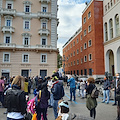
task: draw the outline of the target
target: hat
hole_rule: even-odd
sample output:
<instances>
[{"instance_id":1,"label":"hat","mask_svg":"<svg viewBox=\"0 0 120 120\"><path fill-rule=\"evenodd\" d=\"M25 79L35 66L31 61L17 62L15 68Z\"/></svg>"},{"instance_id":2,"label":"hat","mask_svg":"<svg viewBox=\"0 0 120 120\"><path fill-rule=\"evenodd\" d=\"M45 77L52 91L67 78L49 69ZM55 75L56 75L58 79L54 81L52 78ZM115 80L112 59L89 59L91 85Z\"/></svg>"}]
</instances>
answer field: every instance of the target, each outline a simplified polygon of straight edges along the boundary
<instances>
[{"instance_id":1,"label":"hat","mask_svg":"<svg viewBox=\"0 0 120 120\"><path fill-rule=\"evenodd\" d=\"M67 108L69 108L69 105L65 104L65 101L62 101L59 105L59 106L63 106Z\"/></svg>"}]
</instances>

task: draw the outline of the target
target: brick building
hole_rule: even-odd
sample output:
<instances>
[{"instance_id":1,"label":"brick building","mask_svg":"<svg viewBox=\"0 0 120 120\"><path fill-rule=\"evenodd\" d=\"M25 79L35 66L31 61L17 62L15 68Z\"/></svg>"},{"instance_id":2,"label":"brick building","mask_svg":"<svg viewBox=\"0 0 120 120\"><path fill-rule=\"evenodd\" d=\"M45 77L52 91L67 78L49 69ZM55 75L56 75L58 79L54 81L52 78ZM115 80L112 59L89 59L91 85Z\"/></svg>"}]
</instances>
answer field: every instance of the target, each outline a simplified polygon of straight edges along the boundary
<instances>
[{"instance_id":1,"label":"brick building","mask_svg":"<svg viewBox=\"0 0 120 120\"><path fill-rule=\"evenodd\" d=\"M57 56L58 52L57 45L57 27L58 23L57 14L58 7L57 4L57 0L0 0L0 76L3 75L8 77L11 76L16 75L31 76L40 75L43 77L47 75L51 75L53 70L57 69Z\"/></svg>"},{"instance_id":2,"label":"brick building","mask_svg":"<svg viewBox=\"0 0 120 120\"><path fill-rule=\"evenodd\" d=\"M63 48L63 56L65 59L65 73L68 74L74 74L81 75L92 76L95 78L104 76L105 72L104 67L104 54L103 35L103 1L99 0L92 0L85 6L87 7L83 10L82 21L82 27L77 31L75 33L64 45Z\"/></svg>"}]
</instances>

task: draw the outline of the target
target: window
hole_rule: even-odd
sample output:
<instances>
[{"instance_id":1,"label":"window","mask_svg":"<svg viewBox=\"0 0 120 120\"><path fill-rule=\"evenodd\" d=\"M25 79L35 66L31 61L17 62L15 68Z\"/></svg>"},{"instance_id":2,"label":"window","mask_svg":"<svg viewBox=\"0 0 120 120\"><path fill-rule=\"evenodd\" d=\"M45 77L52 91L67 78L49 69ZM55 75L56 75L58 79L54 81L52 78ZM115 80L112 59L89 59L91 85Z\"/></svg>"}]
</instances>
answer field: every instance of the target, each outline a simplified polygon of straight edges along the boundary
<instances>
[{"instance_id":1,"label":"window","mask_svg":"<svg viewBox=\"0 0 120 120\"><path fill-rule=\"evenodd\" d=\"M81 46L81 53L83 49Z\"/></svg>"},{"instance_id":2,"label":"window","mask_svg":"<svg viewBox=\"0 0 120 120\"><path fill-rule=\"evenodd\" d=\"M25 29L29 30L30 28L30 21L25 21L24 25L24 29Z\"/></svg>"},{"instance_id":3,"label":"window","mask_svg":"<svg viewBox=\"0 0 120 120\"><path fill-rule=\"evenodd\" d=\"M89 75L92 75L92 68L90 68L89 71Z\"/></svg>"},{"instance_id":4,"label":"window","mask_svg":"<svg viewBox=\"0 0 120 120\"><path fill-rule=\"evenodd\" d=\"M41 62L43 63L47 63L47 55L46 54L42 54L41 57Z\"/></svg>"},{"instance_id":5,"label":"window","mask_svg":"<svg viewBox=\"0 0 120 120\"><path fill-rule=\"evenodd\" d=\"M79 75L79 70L77 70L77 75Z\"/></svg>"},{"instance_id":6,"label":"window","mask_svg":"<svg viewBox=\"0 0 120 120\"><path fill-rule=\"evenodd\" d=\"M107 27L107 23L105 23L105 41L108 41L108 32Z\"/></svg>"},{"instance_id":7,"label":"window","mask_svg":"<svg viewBox=\"0 0 120 120\"><path fill-rule=\"evenodd\" d=\"M77 66L79 64L79 60L77 60Z\"/></svg>"},{"instance_id":8,"label":"window","mask_svg":"<svg viewBox=\"0 0 120 120\"><path fill-rule=\"evenodd\" d=\"M77 44L79 41L79 39L77 39Z\"/></svg>"},{"instance_id":9,"label":"window","mask_svg":"<svg viewBox=\"0 0 120 120\"><path fill-rule=\"evenodd\" d=\"M27 37L24 38L24 43L23 44L27 46L28 44L29 46L29 38Z\"/></svg>"},{"instance_id":10,"label":"window","mask_svg":"<svg viewBox=\"0 0 120 120\"><path fill-rule=\"evenodd\" d=\"M86 16L84 19L84 25L86 22Z\"/></svg>"},{"instance_id":11,"label":"window","mask_svg":"<svg viewBox=\"0 0 120 120\"><path fill-rule=\"evenodd\" d=\"M111 4L111 8L113 5L113 0L111 0L110 2Z\"/></svg>"},{"instance_id":12,"label":"window","mask_svg":"<svg viewBox=\"0 0 120 120\"><path fill-rule=\"evenodd\" d=\"M92 59L92 54L89 54L89 61L93 60Z\"/></svg>"},{"instance_id":13,"label":"window","mask_svg":"<svg viewBox=\"0 0 120 120\"><path fill-rule=\"evenodd\" d=\"M84 56L84 62L87 62L87 56Z\"/></svg>"},{"instance_id":14,"label":"window","mask_svg":"<svg viewBox=\"0 0 120 120\"><path fill-rule=\"evenodd\" d=\"M81 75L83 75L83 70L81 70Z\"/></svg>"},{"instance_id":15,"label":"window","mask_svg":"<svg viewBox=\"0 0 120 120\"><path fill-rule=\"evenodd\" d=\"M46 39L44 38L42 38L42 45L46 45Z\"/></svg>"},{"instance_id":16,"label":"window","mask_svg":"<svg viewBox=\"0 0 120 120\"><path fill-rule=\"evenodd\" d=\"M10 3L7 4L7 9L12 9L12 4Z\"/></svg>"},{"instance_id":17,"label":"window","mask_svg":"<svg viewBox=\"0 0 120 120\"><path fill-rule=\"evenodd\" d=\"M28 63L29 61L29 55L27 54L23 54L23 61L24 63Z\"/></svg>"},{"instance_id":18,"label":"window","mask_svg":"<svg viewBox=\"0 0 120 120\"><path fill-rule=\"evenodd\" d=\"M71 61L71 65L72 67L72 63Z\"/></svg>"},{"instance_id":19,"label":"window","mask_svg":"<svg viewBox=\"0 0 120 120\"><path fill-rule=\"evenodd\" d=\"M105 12L107 12L107 4L105 7Z\"/></svg>"},{"instance_id":20,"label":"window","mask_svg":"<svg viewBox=\"0 0 120 120\"><path fill-rule=\"evenodd\" d=\"M120 35L119 34L119 18L118 13L115 17L115 24L116 32L116 36Z\"/></svg>"},{"instance_id":21,"label":"window","mask_svg":"<svg viewBox=\"0 0 120 120\"><path fill-rule=\"evenodd\" d=\"M83 62L83 58L81 58L81 65Z\"/></svg>"},{"instance_id":22,"label":"window","mask_svg":"<svg viewBox=\"0 0 120 120\"><path fill-rule=\"evenodd\" d=\"M42 10L42 12L47 12L47 7L43 7Z\"/></svg>"},{"instance_id":23,"label":"window","mask_svg":"<svg viewBox=\"0 0 120 120\"><path fill-rule=\"evenodd\" d=\"M108 1L108 11L110 9L110 5Z\"/></svg>"},{"instance_id":24,"label":"window","mask_svg":"<svg viewBox=\"0 0 120 120\"><path fill-rule=\"evenodd\" d=\"M87 75L87 69L84 69L84 75Z\"/></svg>"},{"instance_id":25,"label":"window","mask_svg":"<svg viewBox=\"0 0 120 120\"><path fill-rule=\"evenodd\" d=\"M72 45L71 43L71 47L72 49Z\"/></svg>"},{"instance_id":26,"label":"window","mask_svg":"<svg viewBox=\"0 0 120 120\"><path fill-rule=\"evenodd\" d=\"M75 46L75 40L73 43L73 46Z\"/></svg>"},{"instance_id":27,"label":"window","mask_svg":"<svg viewBox=\"0 0 120 120\"><path fill-rule=\"evenodd\" d=\"M84 43L84 49L88 48L87 47L87 43Z\"/></svg>"},{"instance_id":28,"label":"window","mask_svg":"<svg viewBox=\"0 0 120 120\"><path fill-rule=\"evenodd\" d=\"M29 13L30 11L30 5L26 5L25 8L25 12Z\"/></svg>"},{"instance_id":29,"label":"window","mask_svg":"<svg viewBox=\"0 0 120 120\"><path fill-rule=\"evenodd\" d=\"M73 53L73 56L75 56L75 50Z\"/></svg>"},{"instance_id":30,"label":"window","mask_svg":"<svg viewBox=\"0 0 120 120\"><path fill-rule=\"evenodd\" d=\"M75 62L74 60L74 64L75 66Z\"/></svg>"},{"instance_id":31,"label":"window","mask_svg":"<svg viewBox=\"0 0 120 120\"><path fill-rule=\"evenodd\" d=\"M92 46L92 41L90 40L89 39L88 44L89 47Z\"/></svg>"},{"instance_id":32,"label":"window","mask_svg":"<svg viewBox=\"0 0 120 120\"><path fill-rule=\"evenodd\" d=\"M46 25L48 25L46 23L42 23L42 29L46 29Z\"/></svg>"},{"instance_id":33,"label":"window","mask_svg":"<svg viewBox=\"0 0 120 120\"><path fill-rule=\"evenodd\" d=\"M11 26L11 20L6 20L6 26L9 26L7 27Z\"/></svg>"},{"instance_id":34,"label":"window","mask_svg":"<svg viewBox=\"0 0 120 120\"><path fill-rule=\"evenodd\" d=\"M10 62L10 54L8 53L3 53L3 62Z\"/></svg>"},{"instance_id":35,"label":"window","mask_svg":"<svg viewBox=\"0 0 120 120\"><path fill-rule=\"evenodd\" d=\"M91 16L91 12L89 12L88 15L88 20Z\"/></svg>"},{"instance_id":36,"label":"window","mask_svg":"<svg viewBox=\"0 0 120 120\"><path fill-rule=\"evenodd\" d=\"M5 33L4 38L4 43L11 43L11 35L7 34L7 36Z\"/></svg>"},{"instance_id":37,"label":"window","mask_svg":"<svg viewBox=\"0 0 120 120\"><path fill-rule=\"evenodd\" d=\"M71 52L71 56L72 58L72 54Z\"/></svg>"},{"instance_id":38,"label":"window","mask_svg":"<svg viewBox=\"0 0 120 120\"><path fill-rule=\"evenodd\" d=\"M84 36L86 36L86 30L84 30Z\"/></svg>"},{"instance_id":39,"label":"window","mask_svg":"<svg viewBox=\"0 0 120 120\"><path fill-rule=\"evenodd\" d=\"M82 34L81 36L81 41L82 39Z\"/></svg>"},{"instance_id":40,"label":"window","mask_svg":"<svg viewBox=\"0 0 120 120\"><path fill-rule=\"evenodd\" d=\"M77 49L77 54L79 54L79 49Z\"/></svg>"},{"instance_id":41,"label":"window","mask_svg":"<svg viewBox=\"0 0 120 120\"><path fill-rule=\"evenodd\" d=\"M92 31L91 30L91 24L88 28L88 32Z\"/></svg>"},{"instance_id":42,"label":"window","mask_svg":"<svg viewBox=\"0 0 120 120\"><path fill-rule=\"evenodd\" d=\"M111 18L109 22L110 26L110 39L114 38L113 37L113 20Z\"/></svg>"}]
</instances>

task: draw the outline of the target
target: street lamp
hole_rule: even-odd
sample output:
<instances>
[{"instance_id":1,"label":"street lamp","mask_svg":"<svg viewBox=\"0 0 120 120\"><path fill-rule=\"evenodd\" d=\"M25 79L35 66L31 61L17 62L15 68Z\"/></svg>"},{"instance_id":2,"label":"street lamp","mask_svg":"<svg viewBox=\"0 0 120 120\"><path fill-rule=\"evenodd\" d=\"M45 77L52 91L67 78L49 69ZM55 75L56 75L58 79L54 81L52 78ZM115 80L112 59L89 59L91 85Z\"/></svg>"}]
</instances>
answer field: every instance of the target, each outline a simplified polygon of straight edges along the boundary
<instances>
[{"instance_id":1,"label":"street lamp","mask_svg":"<svg viewBox=\"0 0 120 120\"><path fill-rule=\"evenodd\" d=\"M64 62L63 67L63 69L64 73L63 71L64 75L65 78L65 56L64 54L62 61Z\"/></svg>"}]
</instances>

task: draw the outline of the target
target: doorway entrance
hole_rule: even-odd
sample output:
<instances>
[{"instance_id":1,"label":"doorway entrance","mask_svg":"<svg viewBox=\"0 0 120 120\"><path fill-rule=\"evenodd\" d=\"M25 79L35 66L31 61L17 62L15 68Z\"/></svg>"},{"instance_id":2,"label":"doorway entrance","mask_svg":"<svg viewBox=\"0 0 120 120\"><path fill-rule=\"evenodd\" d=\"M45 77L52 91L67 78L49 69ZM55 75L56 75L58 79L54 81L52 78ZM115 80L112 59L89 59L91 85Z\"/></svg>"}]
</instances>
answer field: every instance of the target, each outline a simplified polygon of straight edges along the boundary
<instances>
[{"instance_id":1,"label":"doorway entrance","mask_svg":"<svg viewBox=\"0 0 120 120\"><path fill-rule=\"evenodd\" d=\"M47 76L47 70L40 70L40 76L44 79L45 76Z\"/></svg>"}]
</instances>

